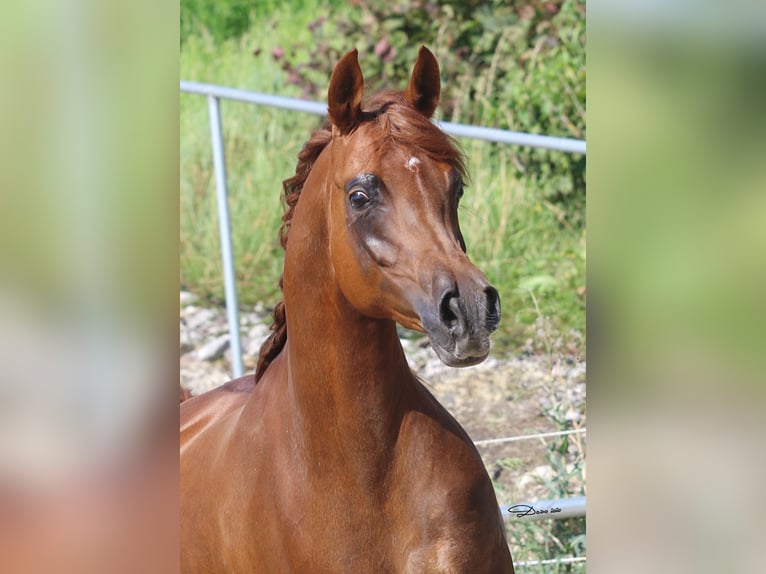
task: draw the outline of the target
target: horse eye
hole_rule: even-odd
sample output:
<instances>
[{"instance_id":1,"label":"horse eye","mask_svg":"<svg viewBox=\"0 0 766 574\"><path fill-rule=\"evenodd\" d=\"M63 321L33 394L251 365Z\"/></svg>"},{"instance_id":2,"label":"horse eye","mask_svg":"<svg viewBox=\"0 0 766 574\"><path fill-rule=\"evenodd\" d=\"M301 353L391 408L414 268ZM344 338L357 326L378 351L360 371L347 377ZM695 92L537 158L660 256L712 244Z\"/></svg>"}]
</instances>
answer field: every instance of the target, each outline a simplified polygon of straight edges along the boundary
<instances>
[{"instance_id":1,"label":"horse eye","mask_svg":"<svg viewBox=\"0 0 766 574\"><path fill-rule=\"evenodd\" d=\"M349 196L349 201L351 205L354 209L360 209L366 206L370 202L370 198L365 192L357 190L352 192Z\"/></svg>"}]
</instances>

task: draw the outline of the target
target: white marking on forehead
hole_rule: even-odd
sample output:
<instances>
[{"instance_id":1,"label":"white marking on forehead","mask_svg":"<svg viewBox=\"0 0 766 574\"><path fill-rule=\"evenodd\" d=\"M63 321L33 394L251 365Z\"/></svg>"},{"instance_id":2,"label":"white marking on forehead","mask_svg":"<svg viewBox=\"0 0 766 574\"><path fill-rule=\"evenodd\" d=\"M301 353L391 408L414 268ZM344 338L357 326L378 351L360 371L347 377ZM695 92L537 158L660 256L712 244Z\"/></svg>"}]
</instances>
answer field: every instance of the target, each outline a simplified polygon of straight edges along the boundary
<instances>
[{"instance_id":1,"label":"white marking on forehead","mask_svg":"<svg viewBox=\"0 0 766 574\"><path fill-rule=\"evenodd\" d=\"M415 166L419 165L421 163L419 159L415 156L411 156L408 160L406 164L406 168L411 171L414 171Z\"/></svg>"}]
</instances>

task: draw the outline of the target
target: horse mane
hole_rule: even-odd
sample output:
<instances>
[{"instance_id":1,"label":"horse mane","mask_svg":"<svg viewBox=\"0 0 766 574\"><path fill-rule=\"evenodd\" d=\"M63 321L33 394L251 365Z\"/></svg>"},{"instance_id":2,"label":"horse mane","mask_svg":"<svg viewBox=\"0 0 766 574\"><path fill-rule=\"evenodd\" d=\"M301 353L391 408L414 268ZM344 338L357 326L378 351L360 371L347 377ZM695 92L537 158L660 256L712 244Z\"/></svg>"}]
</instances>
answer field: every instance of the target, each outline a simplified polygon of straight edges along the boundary
<instances>
[{"instance_id":1,"label":"horse mane","mask_svg":"<svg viewBox=\"0 0 766 574\"><path fill-rule=\"evenodd\" d=\"M468 178L464 156L455 140L443 132L428 119L406 102L403 91L386 91L371 97L363 103L363 122L376 121L386 135L378 140L378 145L383 148L393 143L406 145L424 152L433 160L446 163L457 170L466 182ZM314 132L299 153L295 174L282 182L285 211L279 231L281 248L286 249L291 222L304 185L317 159L332 139L332 124L329 116L320 128ZM282 350L287 340L287 328L284 298L273 309L271 333L261 347L255 374L256 383L261 378L271 363ZM279 289L283 290L284 273L279 278Z\"/></svg>"}]
</instances>

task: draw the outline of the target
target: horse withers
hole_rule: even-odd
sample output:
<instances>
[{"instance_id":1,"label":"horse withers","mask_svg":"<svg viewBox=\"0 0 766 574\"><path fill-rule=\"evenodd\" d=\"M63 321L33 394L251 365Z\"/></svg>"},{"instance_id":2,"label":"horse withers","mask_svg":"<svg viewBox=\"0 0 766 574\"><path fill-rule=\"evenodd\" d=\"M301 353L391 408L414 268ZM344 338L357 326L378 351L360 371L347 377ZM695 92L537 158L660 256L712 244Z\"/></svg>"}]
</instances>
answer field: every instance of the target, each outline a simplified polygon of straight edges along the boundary
<instances>
[{"instance_id":1,"label":"horse withers","mask_svg":"<svg viewBox=\"0 0 766 574\"><path fill-rule=\"evenodd\" d=\"M304 144L294 176L283 183L287 208L280 235L285 252L282 301L275 307L273 332L262 348L256 372L181 404L181 559L183 572L330 573L510 573L513 568L493 487L477 451L467 434L410 370L397 335L396 324L425 333L442 362L457 367L477 364L488 356L490 335L500 320L499 294L467 257L456 214L466 176L463 158L455 144L429 120L439 101L440 75L434 55L422 46L407 89L381 93L363 102L363 79L355 50L343 56L332 74L328 94L328 121Z\"/></svg>"}]
</instances>

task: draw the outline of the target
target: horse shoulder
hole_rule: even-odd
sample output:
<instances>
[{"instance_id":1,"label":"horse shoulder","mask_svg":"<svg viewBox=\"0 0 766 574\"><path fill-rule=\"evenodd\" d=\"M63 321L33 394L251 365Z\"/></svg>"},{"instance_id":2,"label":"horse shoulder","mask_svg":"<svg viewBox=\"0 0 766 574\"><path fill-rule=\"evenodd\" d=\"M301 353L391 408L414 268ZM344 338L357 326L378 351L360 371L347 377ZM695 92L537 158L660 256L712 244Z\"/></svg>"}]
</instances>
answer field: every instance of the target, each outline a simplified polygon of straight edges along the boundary
<instances>
[{"instance_id":1,"label":"horse shoulder","mask_svg":"<svg viewBox=\"0 0 766 574\"><path fill-rule=\"evenodd\" d=\"M181 429L180 443L181 489L181 551L183 571L224 572L228 570L225 554L222 549L229 541L225 525L231 518L231 483L237 475L236 457L231 456L232 439L236 423L253 389L252 375L230 382L182 403L180 415Z\"/></svg>"},{"instance_id":2,"label":"horse shoulder","mask_svg":"<svg viewBox=\"0 0 766 574\"><path fill-rule=\"evenodd\" d=\"M180 439L182 453L188 444L230 413L242 408L254 386L253 376L249 375L229 382L203 394L186 400L180 405Z\"/></svg>"},{"instance_id":3,"label":"horse shoulder","mask_svg":"<svg viewBox=\"0 0 766 574\"><path fill-rule=\"evenodd\" d=\"M415 515L407 517L416 527L406 545L405 572L488 573L505 573L513 571L493 488L480 457L466 433L441 405L413 412L403 426L403 440L406 453L402 458L402 466L419 470L409 476L408 493L402 497L405 507Z\"/></svg>"}]
</instances>

